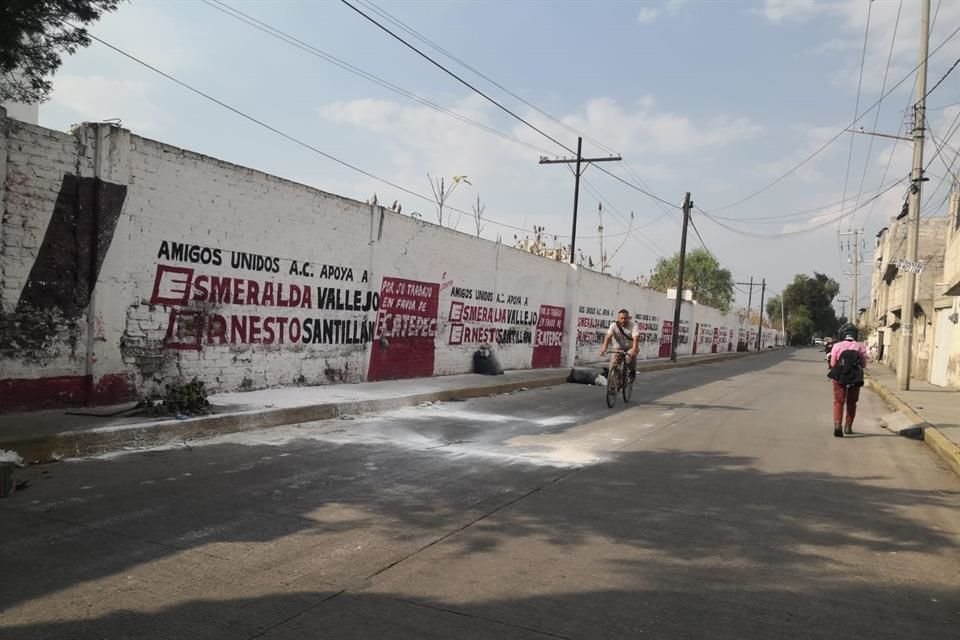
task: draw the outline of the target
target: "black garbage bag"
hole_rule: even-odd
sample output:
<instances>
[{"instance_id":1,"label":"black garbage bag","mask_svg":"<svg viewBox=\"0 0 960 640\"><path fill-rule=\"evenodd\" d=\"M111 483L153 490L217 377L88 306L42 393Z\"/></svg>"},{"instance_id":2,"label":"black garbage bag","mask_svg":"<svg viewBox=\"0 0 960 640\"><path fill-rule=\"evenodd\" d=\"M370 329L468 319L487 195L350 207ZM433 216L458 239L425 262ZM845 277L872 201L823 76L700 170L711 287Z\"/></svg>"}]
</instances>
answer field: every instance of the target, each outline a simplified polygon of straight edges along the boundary
<instances>
[{"instance_id":1,"label":"black garbage bag","mask_svg":"<svg viewBox=\"0 0 960 640\"><path fill-rule=\"evenodd\" d=\"M489 345L484 344L473 356L473 369L474 373L489 375L502 375L504 371Z\"/></svg>"},{"instance_id":2,"label":"black garbage bag","mask_svg":"<svg viewBox=\"0 0 960 640\"><path fill-rule=\"evenodd\" d=\"M594 368L576 367L571 369L569 376L568 374L567 382L572 383L592 385L596 383L597 377L601 374L601 370Z\"/></svg>"}]
</instances>

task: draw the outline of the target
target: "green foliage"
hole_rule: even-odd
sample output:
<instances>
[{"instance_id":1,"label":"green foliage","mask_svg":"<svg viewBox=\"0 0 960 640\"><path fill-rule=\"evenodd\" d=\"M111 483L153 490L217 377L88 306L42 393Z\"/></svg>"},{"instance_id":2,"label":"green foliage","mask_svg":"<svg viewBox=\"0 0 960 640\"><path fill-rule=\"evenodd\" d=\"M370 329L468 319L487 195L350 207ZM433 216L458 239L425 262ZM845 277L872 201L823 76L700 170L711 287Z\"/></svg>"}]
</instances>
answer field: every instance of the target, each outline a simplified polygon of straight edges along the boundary
<instances>
[{"instance_id":1,"label":"green foliage","mask_svg":"<svg viewBox=\"0 0 960 640\"><path fill-rule=\"evenodd\" d=\"M787 318L786 326L792 344L808 344L816 336L835 336L840 324L832 305L834 299L839 292L839 284L828 276L815 272L812 277L804 274L796 275L793 282L783 291L783 301ZM781 296L774 296L766 305L767 314L775 326L780 323L781 309Z\"/></svg>"},{"instance_id":2,"label":"green foliage","mask_svg":"<svg viewBox=\"0 0 960 640\"><path fill-rule=\"evenodd\" d=\"M730 271L722 268L709 252L703 249L697 249L687 254L684 275L684 289L692 289L695 301L721 310L725 312L730 310L734 297L734 280ZM679 252L670 257L658 260L649 281L649 286L654 289L665 292L670 288L677 288L679 268Z\"/></svg>"},{"instance_id":3,"label":"green foliage","mask_svg":"<svg viewBox=\"0 0 960 640\"><path fill-rule=\"evenodd\" d=\"M142 400L138 405L146 415L160 416L165 415L182 415L187 416L207 414L211 412L206 390L205 383L195 378L187 383L165 385L165 394Z\"/></svg>"},{"instance_id":4,"label":"green foliage","mask_svg":"<svg viewBox=\"0 0 960 640\"><path fill-rule=\"evenodd\" d=\"M106 12L114 11L120 4L119 0L1 0L0 5L0 101L13 101L25 103L37 103L47 100L53 87L49 77L61 66L61 53L73 54L78 48L89 46L91 40L86 30L80 27L96 21Z\"/></svg>"}]
</instances>

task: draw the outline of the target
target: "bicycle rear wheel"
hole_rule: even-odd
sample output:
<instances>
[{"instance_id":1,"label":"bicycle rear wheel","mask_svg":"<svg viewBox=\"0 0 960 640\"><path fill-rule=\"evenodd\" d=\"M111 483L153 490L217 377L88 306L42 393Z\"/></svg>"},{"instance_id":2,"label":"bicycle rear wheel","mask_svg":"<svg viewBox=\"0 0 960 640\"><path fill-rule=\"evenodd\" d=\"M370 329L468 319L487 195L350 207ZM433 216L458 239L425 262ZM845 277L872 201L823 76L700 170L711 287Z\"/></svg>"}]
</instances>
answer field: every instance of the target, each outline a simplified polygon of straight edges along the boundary
<instances>
[{"instance_id":1,"label":"bicycle rear wheel","mask_svg":"<svg viewBox=\"0 0 960 640\"><path fill-rule=\"evenodd\" d=\"M619 391L619 380L620 374L619 367L610 367L608 378L606 392L606 401L609 408L613 408L616 402L616 398Z\"/></svg>"},{"instance_id":2,"label":"bicycle rear wheel","mask_svg":"<svg viewBox=\"0 0 960 640\"><path fill-rule=\"evenodd\" d=\"M635 380L631 380L629 370L624 372L624 380L622 384L622 394L624 402L629 402L632 396L633 388Z\"/></svg>"}]
</instances>

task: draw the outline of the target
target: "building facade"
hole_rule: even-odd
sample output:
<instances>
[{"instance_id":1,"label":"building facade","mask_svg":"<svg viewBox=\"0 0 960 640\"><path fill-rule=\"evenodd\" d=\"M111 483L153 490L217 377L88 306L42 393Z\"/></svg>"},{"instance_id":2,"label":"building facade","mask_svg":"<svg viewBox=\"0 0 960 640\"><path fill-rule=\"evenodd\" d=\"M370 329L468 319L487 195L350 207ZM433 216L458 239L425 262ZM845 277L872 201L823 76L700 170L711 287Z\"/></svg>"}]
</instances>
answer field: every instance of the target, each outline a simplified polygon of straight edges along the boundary
<instances>
[{"instance_id":1,"label":"building facade","mask_svg":"<svg viewBox=\"0 0 960 640\"><path fill-rule=\"evenodd\" d=\"M955 187L949 199L947 216L922 218L920 224L916 264L906 262L907 240L907 217L894 218L876 237L874 263L872 273L871 304L863 323L870 331L869 343L876 359L896 370L901 346L902 324L905 313L910 313L914 327L912 350L911 377L941 386L960 388L960 330L955 330L960 292L960 233L958 229L958 208L960 193ZM914 294L914 309L907 311L903 309L905 275L909 268L917 272Z\"/></svg>"}]
</instances>

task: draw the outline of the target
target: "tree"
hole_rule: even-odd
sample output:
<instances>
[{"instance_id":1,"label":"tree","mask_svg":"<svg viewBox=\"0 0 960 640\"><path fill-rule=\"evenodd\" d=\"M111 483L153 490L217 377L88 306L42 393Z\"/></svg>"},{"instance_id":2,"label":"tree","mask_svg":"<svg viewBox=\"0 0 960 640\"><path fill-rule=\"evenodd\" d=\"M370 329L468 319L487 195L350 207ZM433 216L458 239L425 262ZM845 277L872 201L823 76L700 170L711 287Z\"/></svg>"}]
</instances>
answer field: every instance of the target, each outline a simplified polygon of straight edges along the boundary
<instances>
[{"instance_id":1,"label":"tree","mask_svg":"<svg viewBox=\"0 0 960 640\"><path fill-rule=\"evenodd\" d=\"M791 344L809 344L810 340L817 333L815 325L806 307L800 307L788 314L787 332L790 336Z\"/></svg>"},{"instance_id":2,"label":"tree","mask_svg":"<svg viewBox=\"0 0 960 640\"><path fill-rule=\"evenodd\" d=\"M60 66L62 53L72 54L79 48L88 46L92 40L82 26L69 25L87 25L96 21L106 12L115 11L121 0L3 0L0 4L0 101L12 101L31 104L47 101L53 86L49 78Z\"/></svg>"},{"instance_id":3,"label":"tree","mask_svg":"<svg viewBox=\"0 0 960 640\"><path fill-rule=\"evenodd\" d=\"M444 178L434 179L428 172L427 176L433 193L438 215L438 224L443 227L444 219L444 209L449 198L461 183L472 185L466 176L453 176L451 184L447 185ZM459 217L457 223L451 227L455 229L459 223Z\"/></svg>"},{"instance_id":4,"label":"tree","mask_svg":"<svg viewBox=\"0 0 960 640\"><path fill-rule=\"evenodd\" d=\"M780 327L781 322L781 295L775 295L766 302L766 314L772 326Z\"/></svg>"},{"instance_id":5,"label":"tree","mask_svg":"<svg viewBox=\"0 0 960 640\"><path fill-rule=\"evenodd\" d=\"M475 222L476 232L477 238L481 237L481 233L484 227L482 226L483 217L485 210L485 205L482 205L479 194L477 196L476 204L472 206L472 210Z\"/></svg>"},{"instance_id":6,"label":"tree","mask_svg":"<svg viewBox=\"0 0 960 640\"><path fill-rule=\"evenodd\" d=\"M812 277L804 274L796 275L793 282L782 293L787 320L786 325L793 344L808 344L815 336L834 335L840 324L832 305L834 299L839 292L839 286L837 282L825 275L815 272ZM774 296L766 305L767 316L776 324L780 319L780 296Z\"/></svg>"},{"instance_id":7,"label":"tree","mask_svg":"<svg viewBox=\"0 0 960 640\"><path fill-rule=\"evenodd\" d=\"M684 275L684 289L692 289L694 299L701 303L717 308L725 312L730 310L734 296L734 280L730 271L722 268L713 256L704 249L697 249L687 254ZM650 288L665 292L669 288L676 288L678 279L679 265L679 252L670 257L659 259L649 280Z\"/></svg>"}]
</instances>

